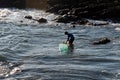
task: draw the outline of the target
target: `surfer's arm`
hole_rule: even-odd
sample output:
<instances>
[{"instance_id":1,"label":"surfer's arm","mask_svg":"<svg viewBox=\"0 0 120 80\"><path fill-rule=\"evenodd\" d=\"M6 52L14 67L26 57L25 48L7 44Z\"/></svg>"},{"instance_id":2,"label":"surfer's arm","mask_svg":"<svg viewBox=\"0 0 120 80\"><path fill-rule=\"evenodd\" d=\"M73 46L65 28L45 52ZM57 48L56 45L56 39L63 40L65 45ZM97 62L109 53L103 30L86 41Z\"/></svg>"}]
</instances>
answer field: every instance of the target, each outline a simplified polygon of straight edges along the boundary
<instances>
[{"instance_id":1,"label":"surfer's arm","mask_svg":"<svg viewBox=\"0 0 120 80\"><path fill-rule=\"evenodd\" d=\"M69 37L68 36L66 43L69 41Z\"/></svg>"},{"instance_id":2,"label":"surfer's arm","mask_svg":"<svg viewBox=\"0 0 120 80\"><path fill-rule=\"evenodd\" d=\"M68 35L67 41L69 41L70 37Z\"/></svg>"}]
</instances>

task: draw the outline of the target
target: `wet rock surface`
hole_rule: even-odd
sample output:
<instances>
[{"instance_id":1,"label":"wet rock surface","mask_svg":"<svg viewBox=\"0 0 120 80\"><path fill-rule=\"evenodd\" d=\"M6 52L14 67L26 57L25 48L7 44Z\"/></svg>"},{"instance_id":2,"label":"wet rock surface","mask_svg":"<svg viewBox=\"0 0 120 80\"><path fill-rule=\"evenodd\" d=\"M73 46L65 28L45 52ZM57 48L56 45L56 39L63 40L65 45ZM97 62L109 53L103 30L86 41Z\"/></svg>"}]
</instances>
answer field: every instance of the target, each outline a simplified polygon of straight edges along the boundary
<instances>
[{"instance_id":1,"label":"wet rock surface","mask_svg":"<svg viewBox=\"0 0 120 80\"><path fill-rule=\"evenodd\" d=\"M98 19L106 19L117 20L115 19L119 20L120 16L119 13L120 15L120 1L118 0L88 0L90 1L86 0L47 0L48 4L49 8L48 6L47 12L49 12L61 15L69 15L67 14L77 16L77 18L76 19L81 20L81 17L85 18ZM63 22L63 21L64 20L60 21ZM73 20L75 21L77 20ZM71 22L71 19L70 20Z\"/></svg>"},{"instance_id":2,"label":"wet rock surface","mask_svg":"<svg viewBox=\"0 0 120 80\"><path fill-rule=\"evenodd\" d=\"M47 19L43 18L38 19L38 20L33 18L33 17L29 15L24 17L26 19L37 21L39 23L47 23Z\"/></svg>"},{"instance_id":3,"label":"wet rock surface","mask_svg":"<svg viewBox=\"0 0 120 80\"><path fill-rule=\"evenodd\" d=\"M111 40L105 37L106 38L102 38L98 40L95 41L94 40L92 44L97 45L102 44L106 44L110 42L111 42Z\"/></svg>"},{"instance_id":4,"label":"wet rock surface","mask_svg":"<svg viewBox=\"0 0 120 80\"><path fill-rule=\"evenodd\" d=\"M13 7L18 8L25 8L25 0L0 0L0 8L9 8Z\"/></svg>"}]
</instances>

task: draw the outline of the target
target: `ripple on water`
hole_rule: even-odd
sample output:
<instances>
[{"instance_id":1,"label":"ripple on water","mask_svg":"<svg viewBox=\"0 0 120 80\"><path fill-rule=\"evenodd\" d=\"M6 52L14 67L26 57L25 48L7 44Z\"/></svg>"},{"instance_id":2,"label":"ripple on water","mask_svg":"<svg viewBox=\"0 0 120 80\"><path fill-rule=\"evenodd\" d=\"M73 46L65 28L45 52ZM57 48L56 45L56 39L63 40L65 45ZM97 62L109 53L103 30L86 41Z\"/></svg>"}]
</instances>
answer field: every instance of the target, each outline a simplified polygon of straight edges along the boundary
<instances>
[{"instance_id":1,"label":"ripple on water","mask_svg":"<svg viewBox=\"0 0 120 80\"><path fill-rule=\"evenodd\" d=\"M74 29L67 27L71 25L69 24L55 23L51 21L55 16L55 15L47 13L43 13L45 12L37 10L32 10L4 9L0 11L1 14L0 17L1 18L0 23L0 51L2 55L1 57L0 55L0 77L1 79L10 80L112 80L119 79L120 60L119 55L119 39L115 40L113 40L110 44L102 45L92 45L91 42L92 41L99 38L104 37L108 37L112 38L112 37L120 34L119 32L119 28L115 28L106 26L88 26L80 25L82 26L77 25ZM67 31L66 30L73 33L75 36L75 49L73 54L61 54L59 51L58 47L59 43L66 40L66 36L64 35L64 31ZM49 20L47 24L38 24L37 22L25 19L23 17L27 15L31 15L35 18L43 17L48 19Z\"/></svg>"}]
</instances>

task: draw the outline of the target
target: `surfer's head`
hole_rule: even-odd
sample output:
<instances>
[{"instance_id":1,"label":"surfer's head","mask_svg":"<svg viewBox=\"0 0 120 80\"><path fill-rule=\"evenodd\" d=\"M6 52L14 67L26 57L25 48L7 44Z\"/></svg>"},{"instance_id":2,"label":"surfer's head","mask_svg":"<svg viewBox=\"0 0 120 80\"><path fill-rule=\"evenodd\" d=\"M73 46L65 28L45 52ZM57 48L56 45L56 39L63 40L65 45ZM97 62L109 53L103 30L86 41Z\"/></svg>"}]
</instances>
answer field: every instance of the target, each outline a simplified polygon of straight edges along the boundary
<instances>
[{"instance_id":1,"label":"surfer's head","mask_svg":"<svg viewBox=\"0 0 120 80\"><path fill-rule=\"evenodd\" d=\"M67 35L68 33L69 32L65 31L64 34Z\"/></svg>"}]
</instances>

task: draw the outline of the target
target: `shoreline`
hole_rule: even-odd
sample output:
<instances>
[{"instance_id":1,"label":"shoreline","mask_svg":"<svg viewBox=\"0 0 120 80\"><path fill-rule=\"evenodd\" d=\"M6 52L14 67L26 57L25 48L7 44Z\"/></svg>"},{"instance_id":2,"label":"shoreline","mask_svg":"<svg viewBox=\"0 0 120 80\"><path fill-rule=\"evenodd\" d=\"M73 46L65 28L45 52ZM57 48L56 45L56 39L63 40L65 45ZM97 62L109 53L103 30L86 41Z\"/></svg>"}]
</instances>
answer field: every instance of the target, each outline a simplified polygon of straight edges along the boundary
<instances>
[{"instance_id":1,"label":"shoreline","mask_svg":"<svg viewBox=\"0 0 120 80\"><path fill-rule=\"evenodd\" d=\"M48 7L46 11L47 12L53 13L61 16L60 17L58 20L58 22L62 22L66 23L68 22L75 21L75 22L79 20L81 21L82 18L82 20L85 19L102 20L109 21L117 23L119 22L120 24L120 14L119 16L120 10L120 2L117 0L113 1L115 0L107 1L109 0L93 0L95 1L91 0L87 1L79 0L73 1L75 0L61 0L63 1L59 0L48 0L47 3L48 3Z\"/></svg>"}]
</instances>

